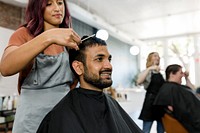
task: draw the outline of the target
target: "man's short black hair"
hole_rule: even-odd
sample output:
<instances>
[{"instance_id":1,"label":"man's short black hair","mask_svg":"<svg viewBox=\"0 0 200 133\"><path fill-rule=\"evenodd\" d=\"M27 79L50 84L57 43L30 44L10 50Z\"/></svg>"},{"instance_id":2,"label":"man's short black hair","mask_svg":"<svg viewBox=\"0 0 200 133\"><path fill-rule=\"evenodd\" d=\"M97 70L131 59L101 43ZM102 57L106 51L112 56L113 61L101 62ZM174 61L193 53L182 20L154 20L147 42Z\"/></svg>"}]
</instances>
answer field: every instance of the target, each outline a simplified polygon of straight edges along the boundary
<instances>
[{"instance_id":1,"label":"man's short black hair","mask_svg":"<svg viewBox=\"0 0 200 133\"><path fill-rule=\"evenodd\" d=\"M79 50L71 49L69 51L69 58L70 66L75 75L78 76L74 70L72 66L72 62L76 60L82 62L85 66L86 61L86 57L85 52L86 48L96 46L107 46L106 42L104 40L100 39L95 36L91 37L87 36L83 36L81 39L81 40L85 40L77 46L79 46Z\"/></svg>"}]
</instances>

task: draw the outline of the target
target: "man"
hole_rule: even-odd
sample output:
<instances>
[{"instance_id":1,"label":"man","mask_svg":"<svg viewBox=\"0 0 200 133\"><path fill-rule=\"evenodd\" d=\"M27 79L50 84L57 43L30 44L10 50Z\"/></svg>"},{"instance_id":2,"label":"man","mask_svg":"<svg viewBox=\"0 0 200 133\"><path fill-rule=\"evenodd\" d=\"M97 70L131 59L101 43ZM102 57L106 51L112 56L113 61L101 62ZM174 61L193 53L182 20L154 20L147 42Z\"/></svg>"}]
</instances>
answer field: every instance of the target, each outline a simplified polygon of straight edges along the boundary
<instances>
[{"instance_id":1,"label":"man","mask_svg":"<svg viewBox=\"0 0 200 133\"><path fill-rule=\"evenodd\" d=\"M168 66L165 72L166 74L166 78L167 82L162 86L153 104L158 106L156 107L165 107L162 109L164 109L177 120L187 129L189 133L199 133L200 131L200 99L196 96L194 90L193 92L194 86L190 81L188 77L189 75L187 72L183 74L182 68L180 65L174 64ZM185 77L186 81L186 85L181 85L181 81L182 77Z\"/></svg>"},{"instance_id":2,"label":"man","mask_svg":"<svg viewBox=\"0 0 200 133\"><path fill-rule=\"evenodd\" d=\"M112 75L112 67L110 62L111 60L111 56L108 51L106 46L106 42L102 40L95 37L90 37L83 41L79 46L79 50L70 50L69 52L70 62L72 69L79 80L81 86L72 90L59 102L51 112L49 112L42 122L37 132L38 133L140 133L142 132L138 126L134 122L131 118L120 106L114 99L107 95L103 93L103 89L111 86L112 84L111 73ZM87 38L83 37L82 39Z\"/></svg>"}]
</instances>

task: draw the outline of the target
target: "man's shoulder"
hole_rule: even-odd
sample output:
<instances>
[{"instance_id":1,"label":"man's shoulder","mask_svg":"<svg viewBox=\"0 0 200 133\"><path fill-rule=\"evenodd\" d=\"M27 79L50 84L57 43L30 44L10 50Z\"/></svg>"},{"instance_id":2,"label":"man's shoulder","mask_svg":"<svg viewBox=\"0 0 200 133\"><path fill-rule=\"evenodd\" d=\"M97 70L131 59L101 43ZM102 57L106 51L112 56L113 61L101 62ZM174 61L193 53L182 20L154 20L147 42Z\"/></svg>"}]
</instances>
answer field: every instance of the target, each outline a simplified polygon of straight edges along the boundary
<instances>
[{"instance_id":1,"label":"man's shoulder","mask_svg":"<svg viewBox=\"0 0 200 133\"><path fill-rule=\"evenodd\" d=\"M183 86L179 84L174 82L170 82L166 81L162 86L162 88L173 88L180 87Z\"/></svg>"},{"instance_id":2,"label":"man's shoulder","mask_svg":"<svg viewBox=\"0 0 200 133\"><path fill-rule=\"evenodd\" d=\"M73 97L76 93L76 88L72 90L71 90L58 102L52 110L53 111L62 110L66 109L65 110L69 108L70 107L72 106L70 104L72 103Z\"/></svg>"},{"instance_id":3,"label":"man's shoulder","mask_svg":"<svg viewBox=\"0 0 200 133\"><path fill-rule=\"evenodd\" d=\"M110 95L106 94L105 93L106 101L109 107L114 108L112 107L117 108L121 108L121 106L118 102L118 101L111 97Z\"/></svg>"}]
</instances>

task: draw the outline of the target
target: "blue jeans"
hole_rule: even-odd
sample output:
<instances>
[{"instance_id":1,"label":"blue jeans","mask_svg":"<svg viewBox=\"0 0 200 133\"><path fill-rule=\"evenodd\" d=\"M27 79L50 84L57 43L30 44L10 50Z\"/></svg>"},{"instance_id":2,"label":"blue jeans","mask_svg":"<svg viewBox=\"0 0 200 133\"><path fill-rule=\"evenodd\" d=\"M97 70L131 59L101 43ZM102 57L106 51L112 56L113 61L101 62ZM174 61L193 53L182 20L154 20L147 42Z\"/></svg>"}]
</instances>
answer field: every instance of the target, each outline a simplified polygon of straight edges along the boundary
<instances>
[{"instance_id":1,"label":"blue jeans","mask_svg":"<svg viewBox=\"0 0 200 133\"><path fill-rule=\"evenodd\" d=\"M150 133L151 128L153 123L153 121L143 121L143 129L144 133ZM164 133L165 130L164 129L163 125L161 121L157 121L157 133Z\"/></svg>"}]
</instances>

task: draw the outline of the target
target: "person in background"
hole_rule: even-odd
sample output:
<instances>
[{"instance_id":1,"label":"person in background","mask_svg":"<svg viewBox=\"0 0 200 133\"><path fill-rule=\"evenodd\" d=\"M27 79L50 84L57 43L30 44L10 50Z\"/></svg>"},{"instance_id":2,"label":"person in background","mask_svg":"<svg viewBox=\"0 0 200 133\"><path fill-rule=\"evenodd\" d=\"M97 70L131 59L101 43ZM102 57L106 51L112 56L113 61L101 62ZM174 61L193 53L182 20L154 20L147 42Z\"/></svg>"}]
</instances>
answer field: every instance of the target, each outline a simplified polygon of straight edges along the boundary
<instances>
[{"instance_id":1,"label":"person in background","mask_svg":"<svg viewBox=\"0 0 200 133\"><path fill-rule=\"evenodd\" d=\"M153 52L148 55L146 65L146 69L143 71L138 75L137 84L139 85L143 84L146 91L146 93L142 109L140 114L139 119L143 120L143 129L144 133L150 133L151 128L154 121L156 120L157 122L157 132L160 133L164 133L164 128L161 119L161 117L154 107L153 104L155 98L160 88L163 84L165 81L161 73L160 72L160 65L159 67L160 62L160 58L158 53L157 52Z\"/></svg>"},{"instance_id":2,"label":"person in background","mask_svg":"<svg viewBox=\"0 0 200 133\"><path fill-rule=\"evenodd\" d=\"M72 69L79 80L80 87L73 89L48 113L41 123L37 133L142 133L142 131L135 123L132 119L117 102L109 95L104 93L103 89L112 86L112 79L111 77L112 73L111 56L107 48L106 42L98 38L94 37L90 37L82 42L79 46L79 51L73 50L73 49L69 51L70 55L70 62ZM81 39L87 38L89 36L85 36Z\"/></svg>"},{"instance_id":3,"label":"person in background","mask_svg":"<svg viewBox=\"0 0 200 133\"><path fill-rule=\"evenodd\" d=\"M195 95L194 86L191 82L189 78L189 73L187 72L184 73L181 66L177 64L172 64L167 67L165 72L166 74L166 78L167 82L162 86L154 102L154 105L162 107L160 111L166 113L167 113L171 116L177 120L186 128L189 133L199 133L200 131L200 98ZM182 78L185 77L186 83L186 85L182 85ZM174 129L170 129L172 130L176 130L175 127Z\"/></svg>"},{"instance_id":4,"label":"person in background","mask_svg":"<svg viewBox=\"0 0 200 133\"><path fill-rule=\"evenodd\" d=\"M17 29L12 35L2 57L0 67L1 75L6 76L15 75L13 74L19 73L19 78L18 89L20 94L20 98L18 104L15 117L13 129L13 133L35 133L40 123L46 114L68 93L71 87L76 85L74 81L74 76L70 68L69 61L69 55L67 49L74 49L78 50L78 45L81 41L81 39L75 31L69 27L70 25L70 15L68 10L66 0L29 0L26 11L26 23Z\"/></svg>"}]
</instances>

